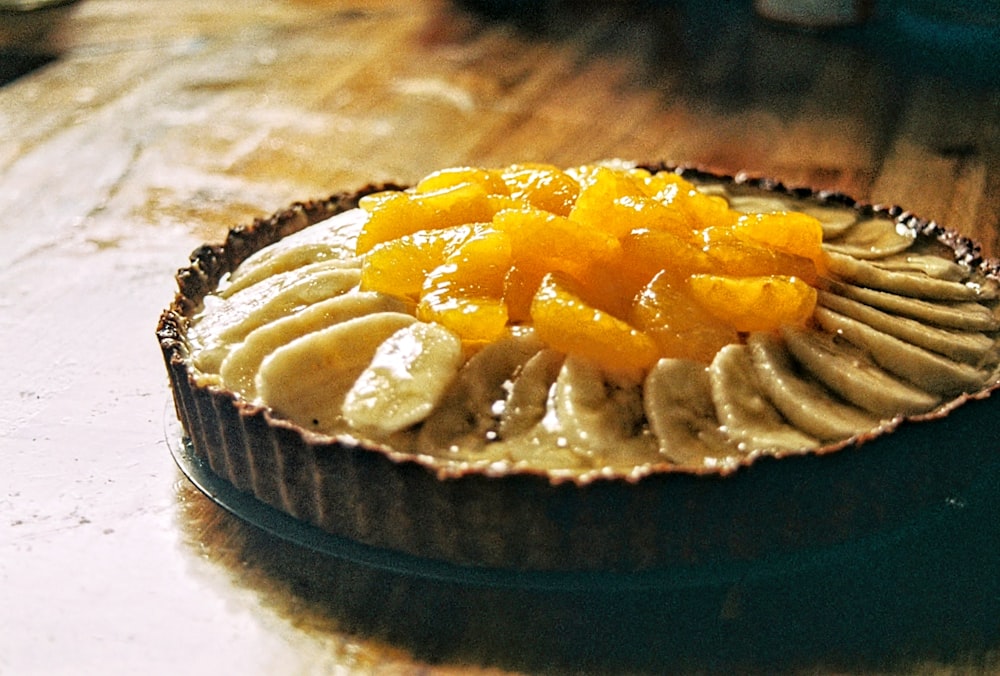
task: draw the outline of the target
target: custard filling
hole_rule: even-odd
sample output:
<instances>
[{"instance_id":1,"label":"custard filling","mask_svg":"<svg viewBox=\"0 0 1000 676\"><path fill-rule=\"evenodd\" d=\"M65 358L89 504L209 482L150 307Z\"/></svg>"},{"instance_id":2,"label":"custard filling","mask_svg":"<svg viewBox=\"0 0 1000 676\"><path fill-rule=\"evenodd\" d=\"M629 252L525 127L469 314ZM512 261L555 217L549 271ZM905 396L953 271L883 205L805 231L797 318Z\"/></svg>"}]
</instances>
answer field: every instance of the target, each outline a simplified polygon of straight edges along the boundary
<instances>
[{"instance_id":1,"label":"custard filling","mask_svg":"<svg viewBox=\"0 0 1000 676\"><path fill-rule=\"evenodd\" d=\"M949 250L884 217L864 217L854 209L722 182L693 183L671 172L652 173L619 162L562 170L544 165L518 165L497 169L459 168L435 172L409 190L369 195L358 208L308 228L252 255L221 284L189 328L195 366L202 381L225 387L316 433L350 437L451 462L536 468L554 471L639 474L661 464L727 469L752 454L804 451L874 430L899 416L928 412L961 394L997 381L997 283L955 260Z\"/></svg>"}]
</instances>

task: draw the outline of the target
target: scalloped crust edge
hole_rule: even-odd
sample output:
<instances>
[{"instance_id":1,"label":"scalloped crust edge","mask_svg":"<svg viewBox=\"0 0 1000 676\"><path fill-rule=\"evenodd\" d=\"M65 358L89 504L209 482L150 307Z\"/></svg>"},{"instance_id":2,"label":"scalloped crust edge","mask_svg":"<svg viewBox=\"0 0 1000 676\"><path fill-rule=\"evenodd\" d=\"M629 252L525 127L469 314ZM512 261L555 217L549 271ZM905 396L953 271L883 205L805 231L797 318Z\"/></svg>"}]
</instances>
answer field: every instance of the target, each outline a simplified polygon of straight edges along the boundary
<instances>
[{"instance_id":1,"label":"scalloped crust edge","mask_svg":"<svg viewBox=\"0 0 1000 676\"><path fill-rule=\"evenodd\" d=\"M185 334L188 322L222 277L251 253L291 233L357 206L360 196L402 185L382 184L299 204L230 232L223 245L199 247L191 254L190 265L177 272L178 293L160 318L156 332L168 373L177 416L195 451L218 476L273 507L335 535L384 549L460 565L522 570L634 572L717 562L745 561L833 545L903 526L971 486L986 468L1000 461L1000 399L992 395L998 386L952 400L930 414L895 420L870 433L806 453L755 456L730 471L681 472L666 465L643 468L625 477L599 474L568 478L542 472L444 468L428 458L406 455L351 440L315 435L223 389L198 385L192 372ZM658 163L645 168L678 172L687 177L720 180L853 208L866 215L888 215L923 236L936 238L954 251L957 259L997 277L998 262L984 260L975 243L898 207L861 204L842 194L787 187L777 181L745 175L725 176L697 168Z\"/></svg>"}]
</instances>

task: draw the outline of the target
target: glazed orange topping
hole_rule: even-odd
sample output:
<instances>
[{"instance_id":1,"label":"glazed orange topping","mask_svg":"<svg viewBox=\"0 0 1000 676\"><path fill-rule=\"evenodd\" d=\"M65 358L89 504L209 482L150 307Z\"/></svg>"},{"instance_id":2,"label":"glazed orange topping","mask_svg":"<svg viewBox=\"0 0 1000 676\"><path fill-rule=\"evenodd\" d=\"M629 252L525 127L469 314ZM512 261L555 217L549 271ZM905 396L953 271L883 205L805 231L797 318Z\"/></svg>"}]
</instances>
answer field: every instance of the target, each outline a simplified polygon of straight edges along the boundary
<instances>
[{"instance_id":1,"label":"glazed orange topping","mask_svg":"<svg viewBox=\"0 0 1000 676\"><path fill-rule=\"evenodd\" d=\"M380 193L363 198L360 205L369 215L357 241L357 254L364 254L361 288L413 300L419 320L442 323L472 347L498 339L512 324L533 325L539 337L555 350L582 355L611 370L645 370L663 356L709 361L722 346L739 341L741 333L806 323L816 305L816 283L824 267L821 224L814 218L799 212L742 214L731 209L725 199L704 194L677 174L591 165L569 170L534 164L495 169L451 168L429 175L410 191Z\"/></svg>"}]
</instances>

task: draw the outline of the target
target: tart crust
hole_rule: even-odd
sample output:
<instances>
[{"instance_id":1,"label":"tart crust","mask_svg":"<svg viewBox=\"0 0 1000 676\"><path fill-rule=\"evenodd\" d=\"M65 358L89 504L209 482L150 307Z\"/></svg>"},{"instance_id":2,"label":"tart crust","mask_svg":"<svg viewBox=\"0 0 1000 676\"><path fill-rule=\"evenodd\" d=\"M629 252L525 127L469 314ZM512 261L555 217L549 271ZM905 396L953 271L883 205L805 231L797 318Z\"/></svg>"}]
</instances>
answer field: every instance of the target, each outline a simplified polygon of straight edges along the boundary
<instances>
[{"instance_id":1,"label":"tart crust","mask_svg":"<svg viewBox=\"0 0 1000 676\"><path fill-rule=\"evenodd\" d=\"M294 205L270 217L231 231L222 246L201 246L177 275L178 294L159 320L157 334L169 375L177 415L195 453L206 460L215 474L265 503L328 532L372 546L461 565L530 570L589 571L641 571L683 565L752 560L836 544L906 525L927 510L957 497L999 458L1000 418L994 384L979 393L960 396L928 414L895 419L870 433L805 453L750 456L735 466L714 470L679 469L666 464L640 468L631 474L571 476L522 469L449 467L429 457L403 454L355 440L314 434L220 387L199 384L192 367L186 328L208 294L249 255L287 235L355 207L362 195L403 186L388 184ZM722 176L696 169L655 163L645 169L678 171L686 178L719 180L854 209L864 216L890 216L910 230L946 244L958 260L998 277L997 261L984 261L975 243L898 207L863 205L842 194L816 192L746 175Z\"/></svg>"}]
</instances>

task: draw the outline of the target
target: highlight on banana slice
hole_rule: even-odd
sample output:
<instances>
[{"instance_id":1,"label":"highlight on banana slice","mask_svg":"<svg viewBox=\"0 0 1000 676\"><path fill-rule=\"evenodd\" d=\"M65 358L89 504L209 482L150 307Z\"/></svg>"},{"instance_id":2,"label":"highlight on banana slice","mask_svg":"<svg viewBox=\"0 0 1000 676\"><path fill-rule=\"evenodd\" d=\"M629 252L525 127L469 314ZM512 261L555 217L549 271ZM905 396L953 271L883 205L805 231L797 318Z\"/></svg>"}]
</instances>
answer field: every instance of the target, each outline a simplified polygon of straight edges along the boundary
<instances>
[{"instance_id":1,"label":"highlight on banana slice","mask_svg":"<svg viewBox=\"0 0 1000 676\"><path fill-rule=\"evenodd\" d=\"M250 256L210 295L188 331L201 382L220 385L316 433L363 438L399 451L467 463L494 463L578 472L660 465L724 468L750 455L804 451L864 434L898 417L923 413L998 380L997 281L956 260L952 251L891 219L806 196L637 168L621 161L563 169L535 164L440 170L407 188L362 197L359 207L297 232Z\"/></svg>"}]
</instances>

